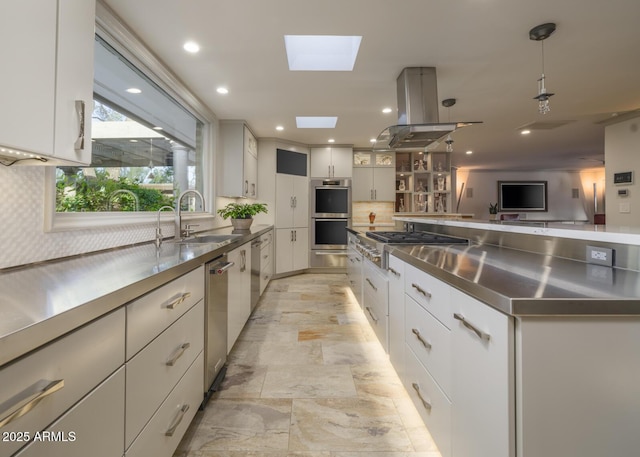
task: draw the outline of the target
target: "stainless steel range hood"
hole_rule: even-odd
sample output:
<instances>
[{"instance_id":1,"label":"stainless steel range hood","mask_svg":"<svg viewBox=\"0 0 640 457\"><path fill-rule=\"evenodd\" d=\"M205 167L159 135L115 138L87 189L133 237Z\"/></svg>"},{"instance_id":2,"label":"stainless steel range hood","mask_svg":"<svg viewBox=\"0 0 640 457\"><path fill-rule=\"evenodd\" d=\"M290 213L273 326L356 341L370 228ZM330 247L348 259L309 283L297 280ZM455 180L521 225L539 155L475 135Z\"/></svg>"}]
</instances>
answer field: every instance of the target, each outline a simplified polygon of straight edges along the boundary
<instances>
[{"instance_id":1,"label":"stainless steel range hood","mask_svg":"<svg viewBox=\"0 0 640 457\"><path fill-rule=\"evenodd\" d=\"M436 145L456 129L479 122L457 122L439 123L436 68L432 67L407 67L401 72L397 79L398 125L388 127L380 133L374 146L373 150L423 150L427 147Z\"/></svg>"}]
</instances>

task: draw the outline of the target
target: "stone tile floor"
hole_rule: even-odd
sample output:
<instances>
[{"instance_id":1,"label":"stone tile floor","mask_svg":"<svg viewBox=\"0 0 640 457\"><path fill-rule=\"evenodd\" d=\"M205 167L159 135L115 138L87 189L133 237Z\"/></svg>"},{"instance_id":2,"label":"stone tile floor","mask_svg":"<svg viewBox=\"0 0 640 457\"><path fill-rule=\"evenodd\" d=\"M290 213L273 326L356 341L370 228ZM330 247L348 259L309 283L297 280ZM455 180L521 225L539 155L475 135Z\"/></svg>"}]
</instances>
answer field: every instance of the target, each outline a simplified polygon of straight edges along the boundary
<instances>
[{"instance_id":1,"label":"stone tile floor","mask_svg":"<svg viewBox=\"0 0 640 457\"><path fill-rule=\"evenodd\" d=\"M346 274L305 274L271 281L229 356L227 374L219 392L213 396L204 411L199 411L173 457L441 457L436 447L360 308L349 290Z\"/></svg>"}]
</instances>

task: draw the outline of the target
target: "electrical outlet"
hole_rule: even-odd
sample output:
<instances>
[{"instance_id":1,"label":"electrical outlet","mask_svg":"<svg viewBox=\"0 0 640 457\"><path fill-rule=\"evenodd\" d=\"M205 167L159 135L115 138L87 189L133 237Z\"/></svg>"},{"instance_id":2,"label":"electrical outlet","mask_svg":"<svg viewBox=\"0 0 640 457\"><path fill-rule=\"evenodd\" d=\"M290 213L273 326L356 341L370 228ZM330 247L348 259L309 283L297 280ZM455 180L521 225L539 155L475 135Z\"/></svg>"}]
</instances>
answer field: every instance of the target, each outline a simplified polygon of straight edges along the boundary
<instances>
[{"instance_id":1,"label":"electrical outlet","mask_svg":"<svg viewBox=\"0 0 640 457\"><path fill-rule=\"evenodd\" d=\"M586 259L587 263L602 265L612 267L614 263L614 255L615 251L613 249L601 247L587 246L586 249Z\"/></svg>"}]
</instances>

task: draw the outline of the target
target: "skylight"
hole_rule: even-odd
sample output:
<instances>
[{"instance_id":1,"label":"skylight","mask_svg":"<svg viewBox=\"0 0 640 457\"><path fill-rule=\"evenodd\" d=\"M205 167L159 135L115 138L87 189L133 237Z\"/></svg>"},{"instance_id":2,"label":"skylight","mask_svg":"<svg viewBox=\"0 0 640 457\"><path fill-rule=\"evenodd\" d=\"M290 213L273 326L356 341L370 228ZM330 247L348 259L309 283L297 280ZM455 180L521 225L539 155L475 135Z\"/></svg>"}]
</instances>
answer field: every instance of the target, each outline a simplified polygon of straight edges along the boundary
<instances>
[{"instance_id":1,"label":"skylight","mask_svg":"<svg viewBox=\"0 0 640 457\"><path fill-rule=\"evenodd\" d=\"M352 71L355 63L362 36L341 36L319 35L285 35L285 45L290 71Z\"/></svg>"},{"instance_id":2,"label":"skylight","mask_svg":"<svg viewBox=\"0 0 640 457\"><path fill-rule=\"evenodd\" d=\"M337 117L325 116L296 116L296 124L298 128L335 128L337 121Z\"/></svg>"}]
</instances>

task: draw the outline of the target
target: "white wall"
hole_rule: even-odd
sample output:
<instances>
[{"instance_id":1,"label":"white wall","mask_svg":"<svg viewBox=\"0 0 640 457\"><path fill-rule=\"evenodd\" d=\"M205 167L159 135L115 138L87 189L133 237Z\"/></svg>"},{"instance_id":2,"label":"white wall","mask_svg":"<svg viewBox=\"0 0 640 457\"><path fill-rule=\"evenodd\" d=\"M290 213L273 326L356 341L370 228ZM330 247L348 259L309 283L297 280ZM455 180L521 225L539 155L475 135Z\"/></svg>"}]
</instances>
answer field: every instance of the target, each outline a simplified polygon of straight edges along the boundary
<instances>
[{"instance_id":1,"label":"white wall","mask_svg":"<svg viewBox=\"0 0 640 457\"><path fill-rule=\"evenodd\" d=\"M532 220L585 221L589 219L587 211L589 205L593 205L592 200L592 195L585 195L580 173L571 171L540 171L536 172L482 171L459 169L457 173L457 195L460 196L460 192L463 182L465 186L458 210L453 212L474 214L475 219L489 219L489 203L494 203L498 201L498 193L497 182L501 180L517 180L521 181L544 180L548 181L548 211L520 213L522 218ZM573 198L571 189L578 189L579 198Z\"/></svg>"},{"instance_id":2,"label":"white wall","mask_svg":"<svg viewBox=\"0 0 640 457\"><path fill-rule=\"evenodd\" d=\"M640 187L638 183L640 168L640 116L616 124L605 126L606 195L606 224L621 227L640 227ZM614 173L626 172L631 170L634 175L634 182L629 185L617 185L613 184ZM618 191L622 189L628 189L629 197L618 197Z\"/></svg>"}]
</instances>

